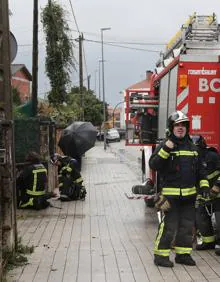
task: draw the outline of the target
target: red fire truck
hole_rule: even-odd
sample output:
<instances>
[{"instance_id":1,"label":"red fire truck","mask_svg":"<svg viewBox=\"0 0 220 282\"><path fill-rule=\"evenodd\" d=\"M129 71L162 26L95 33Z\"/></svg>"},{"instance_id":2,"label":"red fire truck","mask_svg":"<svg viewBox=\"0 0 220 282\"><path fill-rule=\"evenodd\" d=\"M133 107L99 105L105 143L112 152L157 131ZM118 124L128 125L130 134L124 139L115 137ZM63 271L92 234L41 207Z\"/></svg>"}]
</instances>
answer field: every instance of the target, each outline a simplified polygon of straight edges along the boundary
<instances>
[{"instance_id":1,"label":"red fire truck","mask_svg":"<svg viewBox=\"0 0 220 282\"><path fill-rule=\"evenodd\" d=\"M150 88L144 93L127 90L125 100L127 136L126 145L131 146L142 146L142 167L143 181L150 178L156 186L156 177L149 168L148 163L149 158L153 150L158 142L165 137L166 122L169 115L175 110L179 110L188 115L191 121L190 133L204 136L208 145L220 150L220 27L217 22L216 15L204 16L194 14L183 25L178 33L171 40L167 45L165 52L161 56L156 65L155 71L151 77Z\"/></svg>"}]
</instances>

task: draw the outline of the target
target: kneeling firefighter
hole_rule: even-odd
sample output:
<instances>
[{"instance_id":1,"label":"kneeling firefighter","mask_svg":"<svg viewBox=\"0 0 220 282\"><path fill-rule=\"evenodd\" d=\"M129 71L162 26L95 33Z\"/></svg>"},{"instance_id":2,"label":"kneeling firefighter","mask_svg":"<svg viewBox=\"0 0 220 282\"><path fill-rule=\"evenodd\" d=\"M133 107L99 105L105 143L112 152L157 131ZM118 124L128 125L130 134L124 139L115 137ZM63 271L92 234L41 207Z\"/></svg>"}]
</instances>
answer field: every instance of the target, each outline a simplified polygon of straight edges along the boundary
<instances>
[{"instance_id":1,"label":"kneeling firefighter","mask_svg":"<svg viewBox=\"0 0 220 282\"><path fill-rule=\"evenodd\" d=\"M197 250L202 250L215 249L216 255L220 255L220 194L217 186L218 182L217 180L220 175L220 156L218 152L215 148L212 147L208 148L205 139L201 135L192 136L192 140L194 144L198 147L202 160L207 172L207 176L209 183L210 189L210 193L208 193L206 198L203 198L199 193L197 197L196 222L196 226L201 235L202 239L202 244L197 244L196 247ZM215 232L212 223L212 217L213 213L215 217Z\"/></svg>"},{"instance_id":2,"label":"kneeling firefighter","mask_svg":"<svg viewBox=\"0 0 220 282\"><path fill-rule=\"evenodd\" d=\"M201 192L206 192L209 188L209 184L206 177L206 173L199 156L197 147L192 142L189 136L189 132L190 122L188 117L180 111L176 111L169 116L167 123L167 138L158 145L150 158L149 163L151 169L156 170L159 174L160 180L161 192L156 201L155 207L163 211L164 215L158 229L158 233L156 237L154 251L154 261L155 265L167 267L173 267L173 262L170 261L169 257L172 243L175 241L174 249L176 254L175 261L177 263L192 266L196 264L191 256L192 248L192 243L193 229L195 222L195 203L197 192L196 185L199 180Z\"/></svg>"},{"instance_id":3,"label":"kneeling firefighter","mask_svg":"<svg viewBox=\"0 0 220 282\"><path fill-rule=\"evenodd\" d=\"M62 156L58 154L55 154L52 158L53 165L54 164L58 166L58 178L59 182L60 200L65 201L77 200L79 199L84 200L86 196L86 190L84 186L83 185L83 180L80 173L76 167L77 167L77 161L74 159L68 156Z\"/></svg>"},{"instance_id":4,"label":"kneeling firefighter","mask_svg":"<svg viewBox=\"0 0 220 282\"><path fill-rule=\"evenodd\" d=\"M51 204L47 200L51 197L49 193L46 193L47 187L47 170L44 165L40 161L40 156L36 152L32 151L27 154L25 161L29 163L20 174L16 181L17 188L18 206L20 208L28 208L40 210L46 208Z\"/></svg>"}]
</instances>

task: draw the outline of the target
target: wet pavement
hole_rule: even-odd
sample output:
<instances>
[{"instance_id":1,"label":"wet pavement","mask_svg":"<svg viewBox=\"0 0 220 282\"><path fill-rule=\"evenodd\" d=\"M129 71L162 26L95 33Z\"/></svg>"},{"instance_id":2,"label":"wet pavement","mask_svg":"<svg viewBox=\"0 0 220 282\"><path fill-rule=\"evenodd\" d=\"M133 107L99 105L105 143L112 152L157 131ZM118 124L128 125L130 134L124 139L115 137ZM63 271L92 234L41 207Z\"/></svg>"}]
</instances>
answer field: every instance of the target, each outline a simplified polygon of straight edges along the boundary
<instances>
[{"instance_id":1,"label":"wet pavement","mask_svg":"<svg viewBox=\"0 0 220 282\"><path fill-rule=\"evenodd\" d=\"M130 149L124 146L122 141L117 144L113 143L104 151L102 142L97 142L96 147L88 151L83 159L82 174L88 194L85 201L63 202L52 200L53 206L44 211L18 211L18 231L24 245L34 246L34 253L28 256L28 264L11 270L7 276L7 281L18 281L27 282L36 281L41 282L45 281L88 282L99 282L136 281L140 282L151 281L220 281L220 257L216 257L213 251L193 252L193 258L197 261L197 266L191 267L176 265L171 269L156 267L153 263L153 242L156 234L158 222L155 209L146 207L144 200L130 200L124 195L131 192L131 186L141 182L139 147ZM170 257L173 261L174 254Z\"/></svg>"}]
</instances>

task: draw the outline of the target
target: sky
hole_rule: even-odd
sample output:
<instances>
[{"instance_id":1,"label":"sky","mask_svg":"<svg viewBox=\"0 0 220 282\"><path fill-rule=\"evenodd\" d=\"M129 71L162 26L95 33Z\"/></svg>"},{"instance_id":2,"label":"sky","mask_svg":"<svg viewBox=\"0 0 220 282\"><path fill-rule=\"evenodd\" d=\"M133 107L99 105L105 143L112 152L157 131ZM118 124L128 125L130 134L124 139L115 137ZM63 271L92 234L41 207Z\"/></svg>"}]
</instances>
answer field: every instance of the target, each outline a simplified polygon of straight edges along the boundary
<instances>
[{"instance_id":1,"label":"sky","mask_svg":"<svg viewBox=\"0 0 220 282\"><path fill-rule=\"evenodd\" d=\"M57 0L56 2L60 4L66 11L66 19L71 30L71 37L75 43L74 52L77 63L78 61L78 44L75 40L79 35L78 30L83 33L85 39L83 43L84 59L84 85L88 88L88 82L87 77L90 76L90 88L94 91L97 96L102 98L102 89L101 64L98 62L102 59L101 48L101 28L112 28L103 32L104 45L103 46L104 53L105 87L105 101L113 107L120 103L123 99L122 91L131 85L144 79L147 70L154 70L161 51L164 51L166 43L172 38L189 16L195 12L199 15L209 15L215 13L220 21L220 10L219 0L211 0L207 1L195 0L186 0L182 1L172 0L159 0L155 1L141 0ZM10 29L17 41L18 47L17 55L13 63L25 64L29 71L32 73L33 0L8 0L10 9L12 13L10 17ZM38 96L44 98L50 89L50 84L45 73L45 38L40 20L40 13L49 0L39 0L39 59L38 82ZM77 64L77 69L71 73L71 86L79 85L79 73ZM112 44L124 47L111 46L106 42L115 42ZM74 17L71 8L71 3L74 13Z\"/></svg>"}]
</instances>

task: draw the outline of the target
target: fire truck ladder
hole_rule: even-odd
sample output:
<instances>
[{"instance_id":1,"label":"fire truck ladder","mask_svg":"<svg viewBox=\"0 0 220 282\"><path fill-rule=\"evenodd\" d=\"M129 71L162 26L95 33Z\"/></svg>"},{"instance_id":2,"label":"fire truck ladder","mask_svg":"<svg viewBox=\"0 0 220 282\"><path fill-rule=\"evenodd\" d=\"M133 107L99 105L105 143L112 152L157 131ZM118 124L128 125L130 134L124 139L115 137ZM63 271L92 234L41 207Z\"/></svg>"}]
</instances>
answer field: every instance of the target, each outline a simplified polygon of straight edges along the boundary
<instances>
[{"instance_id":1,"label":"fire truck ladder","mask_svg":"<svg viewBox=\"0 0 220 282\"><path fill-rule=\"evenodd\" d=\"M219 39L220 28L217 22L216 15L214 14L210 16L198 15L194 14L194 15L190 17L182 27L170 41L167 45L167 50L163 53L161 53L161 57L156 64L157 67L163 66L164 59L170 59L179 55L180 53L189 42L189 44L193 43L206 42L206 43L214 41L218 43Z\"/></svg>"},{"instance_id":2,"label":"fire truck ladder","mask_svg":"<svg viewBox=\"0 0 220 282\"><path fill-rule=\"evenodd\" d=\"M186 34L185 40L198 41L218 41L219 30L219 26L218 26L215 14L211 15L213 16L195 16L195 18L193 18L192 22L188 27L187 33Z\"/></svg>"}]
</instances>

